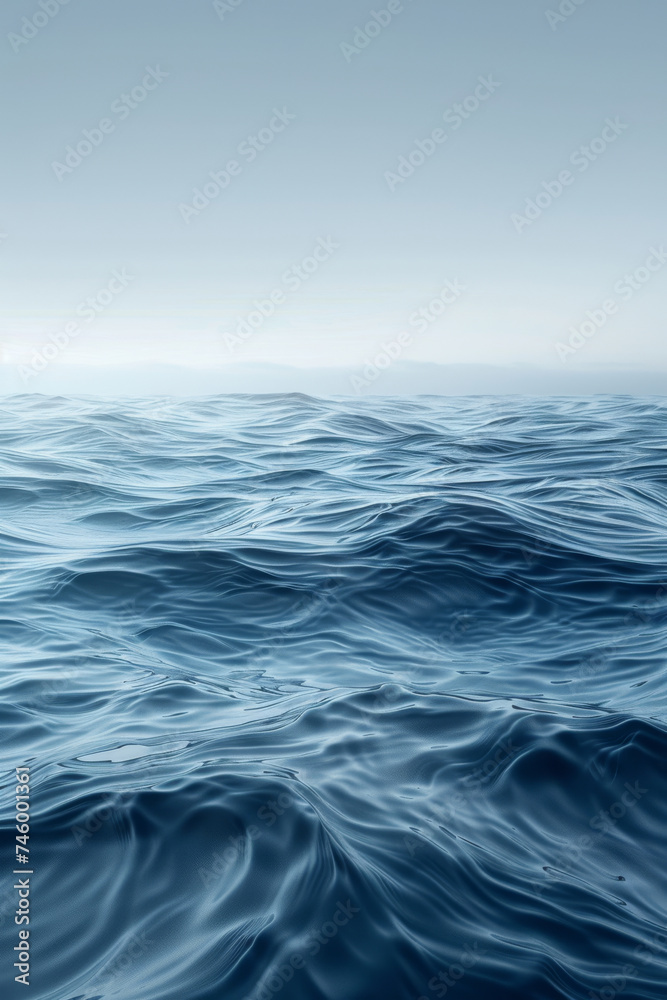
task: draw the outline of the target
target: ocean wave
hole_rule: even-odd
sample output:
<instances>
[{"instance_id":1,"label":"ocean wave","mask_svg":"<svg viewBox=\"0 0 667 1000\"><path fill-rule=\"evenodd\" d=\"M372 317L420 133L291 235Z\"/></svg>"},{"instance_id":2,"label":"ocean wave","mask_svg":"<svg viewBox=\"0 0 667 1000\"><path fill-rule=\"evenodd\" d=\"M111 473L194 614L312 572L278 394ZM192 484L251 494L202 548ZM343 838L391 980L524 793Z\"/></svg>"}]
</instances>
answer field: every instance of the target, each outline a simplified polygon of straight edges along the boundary
<instances>
[{"instance_id":1,"label":"ocean wave","mask_svg":"<svg viewBox=\"0 0 667 1000\"><path fill-rule=\"evenodd\" d=\"M25 396L0 400L0 611L3 744L0 831L13 857L15 767L30 766L33 861L30 926L32 995L40 1000L268 1000L272 998L582 1000L590 996L662 999L667 975L667 878L662 860L667 807L667 708L664 667L667 608L666 402L626 397L321 400L298 396L107 400ZM0 943L7 958L17 942L16 895L8 874L0 899Z\"/></svg>"}]
</instances>

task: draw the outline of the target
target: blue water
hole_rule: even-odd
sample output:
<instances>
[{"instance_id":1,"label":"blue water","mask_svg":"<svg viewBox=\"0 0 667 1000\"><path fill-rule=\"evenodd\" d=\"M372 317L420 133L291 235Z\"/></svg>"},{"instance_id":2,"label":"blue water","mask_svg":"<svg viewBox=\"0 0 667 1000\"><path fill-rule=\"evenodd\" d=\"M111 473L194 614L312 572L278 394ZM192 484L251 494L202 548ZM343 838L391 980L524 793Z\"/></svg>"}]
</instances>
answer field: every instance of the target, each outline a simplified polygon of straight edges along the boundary
<instances>
[{"instance_id":1,"label":"blue water","mask_svg":"<svg viewBox=\"0 0 667 1000\"><path fill-rule=\"evenodd\" d=\"M112 401L21 396L0 400L0 601L2 717L0 968L5 995L55 1000L292 1000L548 1000L596 997L656 1000L667 996L667 683L667 401L626 397L321 400L298 396ZM14 982L14 769L31 767L30 989Z\"/></svg>"}]
</instances>

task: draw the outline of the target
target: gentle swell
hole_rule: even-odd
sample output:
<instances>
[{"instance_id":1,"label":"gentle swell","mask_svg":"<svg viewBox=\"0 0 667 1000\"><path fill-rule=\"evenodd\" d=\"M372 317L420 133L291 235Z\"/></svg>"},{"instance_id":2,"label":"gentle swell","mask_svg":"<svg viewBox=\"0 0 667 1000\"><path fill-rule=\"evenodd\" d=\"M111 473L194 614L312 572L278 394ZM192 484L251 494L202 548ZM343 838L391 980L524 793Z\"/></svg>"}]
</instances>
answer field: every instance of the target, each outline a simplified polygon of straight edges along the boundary
<instances>
[{"instance_id":1,"label":"gentle swell","mask_svg":"<svg viewBox=\"0 0 667 1000\"><path fill-rule=\"evenodd\" d=\"M663 862L667 814L667 503L667 403L655 398L320 400L294 395L171 401L11 397L0 401L0 589L3 857L14 857L14 768L31 766L31 988L33 1000L418 1000L583 1000L590 997L663 1000L667 981L667 868ZM8 864L0 892L0 958L10 997L25 995L11 980L17 898Z\"/></svg>"}]
</instances>

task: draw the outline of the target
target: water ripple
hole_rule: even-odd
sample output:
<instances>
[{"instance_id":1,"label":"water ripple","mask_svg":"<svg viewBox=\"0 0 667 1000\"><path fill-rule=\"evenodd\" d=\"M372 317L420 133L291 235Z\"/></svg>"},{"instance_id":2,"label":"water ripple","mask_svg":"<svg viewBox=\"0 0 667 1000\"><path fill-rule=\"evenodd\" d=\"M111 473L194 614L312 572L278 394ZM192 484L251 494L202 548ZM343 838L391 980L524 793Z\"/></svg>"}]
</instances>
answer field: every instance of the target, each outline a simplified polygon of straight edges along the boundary
<instances>
[{"instance_id":1,"label":"water ripple","mask_svg":"<svg viewBox=\"0 0 667 1000\"><path fill-rule=\"evenodd\" d=\"M434 1000L585 1000L663 1000L667 978L667 873L663 862L667 809L667 690L664 665L667 630L667 402L629 397L322 400L295 395L110 401L23 396L0 399L0 589L3 840L13 855L14 767L31 768L31 842L35 850L30 922L32 996L38 1000L288 1000ZM9 873L0 896L0 952L7 964L18 935Z\"/></svg>"}]
</instances>

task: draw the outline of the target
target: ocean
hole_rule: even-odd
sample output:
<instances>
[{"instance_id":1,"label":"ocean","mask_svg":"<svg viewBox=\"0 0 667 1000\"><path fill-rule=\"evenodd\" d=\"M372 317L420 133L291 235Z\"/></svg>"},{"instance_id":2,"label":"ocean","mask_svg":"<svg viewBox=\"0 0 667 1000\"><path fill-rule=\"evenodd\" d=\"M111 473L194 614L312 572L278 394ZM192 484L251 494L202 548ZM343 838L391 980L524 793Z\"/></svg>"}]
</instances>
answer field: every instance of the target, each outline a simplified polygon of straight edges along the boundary
<instances>
[{"instance_id":1,"label":"ocean","mask_svg":"<svg viewBox=\"0 0 667 1000\"><path fill-rule=\"evenodd\" d=\"M300 395L101 399L25 395L0 398L0 607L2 714L0 961L6 996L48 1000L513 1000L663 1000L667 993L667 680L667 401L654 396L311 399ZM30 832L17 844L17 800Z\"/></svg>"}]
</instances>

